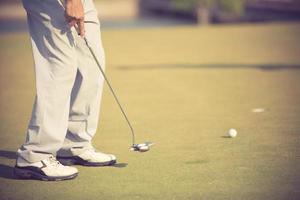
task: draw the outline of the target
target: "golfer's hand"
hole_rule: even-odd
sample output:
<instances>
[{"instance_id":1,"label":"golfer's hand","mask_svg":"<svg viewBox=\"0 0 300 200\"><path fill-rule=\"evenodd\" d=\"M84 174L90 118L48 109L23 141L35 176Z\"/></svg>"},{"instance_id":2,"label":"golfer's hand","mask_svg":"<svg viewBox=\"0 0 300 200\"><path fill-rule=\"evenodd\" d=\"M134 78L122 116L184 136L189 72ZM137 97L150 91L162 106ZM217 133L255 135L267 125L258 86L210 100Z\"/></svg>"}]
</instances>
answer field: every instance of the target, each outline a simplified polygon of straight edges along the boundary
<instances>
[{"instance_id":1,"label":"golfer's hand","mask_svg":"<svg viewBox=\"0 0 300 200\"><path fill-rule=\"evenodd\" d=\"M68 23L71 27L76 25L78 28L78 34L82 37L84 37L85 33L84 22L84 9L81 0L66 0L65 3L65 16Z\"/></svg>"}]
</instances>

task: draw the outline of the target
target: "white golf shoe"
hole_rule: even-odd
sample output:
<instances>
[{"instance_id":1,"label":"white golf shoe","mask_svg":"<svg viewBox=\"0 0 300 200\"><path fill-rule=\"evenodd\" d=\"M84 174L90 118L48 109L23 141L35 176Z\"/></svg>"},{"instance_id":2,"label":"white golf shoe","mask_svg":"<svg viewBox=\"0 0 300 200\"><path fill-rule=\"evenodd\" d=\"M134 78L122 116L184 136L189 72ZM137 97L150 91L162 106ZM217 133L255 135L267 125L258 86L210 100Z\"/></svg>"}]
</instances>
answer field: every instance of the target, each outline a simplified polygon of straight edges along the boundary
<instances>
[{"instance_id":1,"label":"white golf shoe","mask_svg":"<svg viewBox=\"0 0 300 200\"><path fill-rule=\"evenodd\" d=\"M18 157L15 168L14 169L14 174L18 177L24 179L35 179L47 181L53 181L66 180L75 178L78 174L78 170L74 167L66 166L62 165L54 156L50 155L49 158L33 163L28 163L27 161L20 157Z\"/></svg>"},{"instance_id":2,"label":"white golf shoe","mask_svg":"<svg viewBox=\"0 0 300 200\"><path fill-rule=\"evenodd\" d=\"M111 154L107 154L100 152L98 152L93 149L89 149L76 156L65 157L59 156L57 158L59 161L65 165L74 165L93 166L107 166L114 165L116 162L116 156L115 156Z\"/></svg>"}]
</instances>

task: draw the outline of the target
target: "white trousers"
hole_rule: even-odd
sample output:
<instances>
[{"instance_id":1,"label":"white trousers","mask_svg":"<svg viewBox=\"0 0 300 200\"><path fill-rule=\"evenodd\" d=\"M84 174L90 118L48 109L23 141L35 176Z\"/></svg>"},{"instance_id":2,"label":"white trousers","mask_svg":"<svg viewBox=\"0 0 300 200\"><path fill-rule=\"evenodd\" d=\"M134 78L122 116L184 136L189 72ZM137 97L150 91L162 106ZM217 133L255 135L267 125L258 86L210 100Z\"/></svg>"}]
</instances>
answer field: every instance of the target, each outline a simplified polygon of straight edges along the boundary
<instances>
[{"instance_id":1,"label":"white trousers","mask_svg":"<svg viewBox=\"0 0 300 200\"><path fill-rule=\"evenodd\" d=\"M24 7L27 12L29 29L31 38L33 54L35 66L36 90L36 96L31 118L28 126L26 142L22 145L17 154L29 162L37 162L47 157L51 154L56 155L57 153L63 156L77 155L88 148L92 148L91 141L96 132L98 121L103 84L104 80L93 58L83 40L77 33L75 28L70 28L66 22L64 8L59 0L23 0ZM84 6L86 37L98 57L103 69L105 64L105 58L100 33L100 25L95 7L92 0L82 0Z\"/></svg>"}]
</instances>

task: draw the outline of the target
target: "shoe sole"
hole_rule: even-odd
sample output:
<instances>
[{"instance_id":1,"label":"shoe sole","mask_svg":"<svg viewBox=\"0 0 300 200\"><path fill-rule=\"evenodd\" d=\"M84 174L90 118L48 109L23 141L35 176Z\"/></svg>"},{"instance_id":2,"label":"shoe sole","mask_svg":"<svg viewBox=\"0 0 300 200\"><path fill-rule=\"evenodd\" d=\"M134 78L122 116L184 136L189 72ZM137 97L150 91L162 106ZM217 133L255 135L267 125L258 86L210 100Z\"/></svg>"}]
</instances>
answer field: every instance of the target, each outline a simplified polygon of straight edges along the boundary
<instances>
[{"instance_id":1,"label":"shoe sole","mask_svg":"<svg viewBox=\"0 0 300 200\"><path fill-rule=\"evenodd\" d=\"M75 157L57 157L57 158L62 164L67 166L76 165L89 166L93 167L110 166L116 164L117 161L116 160L112 160L107 162L91 162L84 160L81 158L77 156L73 156Z\"/></svg>"},{"instance_id":2,"label":"shoe sole","mask_svg":"<svg viewBox=\"0 0 300 200\"><path fill-rule=\"evenodd\" d=\"M77 178L78 173L67 176L60 177L50 176L43 175L37 172L31 170L25 169L23 169L19 167L15 167L13 172L15 176L21 179L32 179L46 181L60 181L74 179L76 176Z\"/></svg>"}]
</instances>

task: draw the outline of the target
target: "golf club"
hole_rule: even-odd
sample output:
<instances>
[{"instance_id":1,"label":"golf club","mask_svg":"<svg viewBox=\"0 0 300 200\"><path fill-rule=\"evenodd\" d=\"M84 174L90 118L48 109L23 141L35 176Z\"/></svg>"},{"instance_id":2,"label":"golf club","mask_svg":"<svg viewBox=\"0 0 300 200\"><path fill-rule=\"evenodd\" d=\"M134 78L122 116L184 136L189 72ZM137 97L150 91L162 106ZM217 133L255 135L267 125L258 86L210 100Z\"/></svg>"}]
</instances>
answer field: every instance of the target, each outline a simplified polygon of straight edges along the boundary
<instances>
[{"instance_id":1,"label":"golf club","mask_svg":"<svg viewBox=\"0 0 300 200\"><path fill-rule=\"evenodd\" d=\"M83 38L85 42L85 43L89 50L97 65L109 88L123 115L130 129L132 137L132 145L130 149L133 151L144 152L150 150L150 146L151 146L155 143L150 142L146 142L138 144L135 144L135 133L133 128L122 106L108 79L104 71L101 66L101 65L96 56L86 37L84 36ZM79 29L77 25L74 26L74 27L77 33L79 34ZM65 10L65 8L64 4L62 0L59 1L61 5ZM89 21L85 21L85 23L89 23Z\"/></svg>"},{"instance_id":2,"label":"golf club","mask_svg":"<svg viewBox=\"0 0 300 200\"><path fill-rule=\"evenodd\" d=\"M90 52L98 66L99 69L107 84L109 88L123 115L131 131L132 139L132 143L131 150L133 151L144 152L148 151L153 144L154 143L149 142L145 142L140 144L135 144L135 133L133 128L128 117L123 108L119 100L106 75L104 71L101 66L101 65L96 56L86 37L83 37L84 40ZM77 32L78 32L77 26L76 28Z\"/></svg>"}]
</instances>

